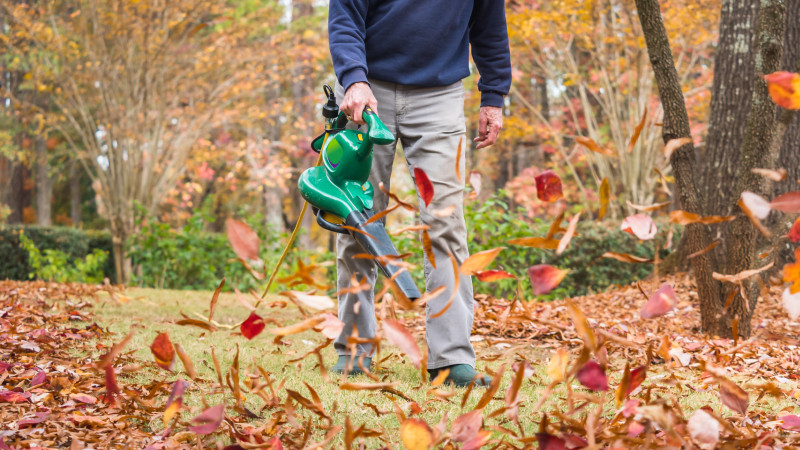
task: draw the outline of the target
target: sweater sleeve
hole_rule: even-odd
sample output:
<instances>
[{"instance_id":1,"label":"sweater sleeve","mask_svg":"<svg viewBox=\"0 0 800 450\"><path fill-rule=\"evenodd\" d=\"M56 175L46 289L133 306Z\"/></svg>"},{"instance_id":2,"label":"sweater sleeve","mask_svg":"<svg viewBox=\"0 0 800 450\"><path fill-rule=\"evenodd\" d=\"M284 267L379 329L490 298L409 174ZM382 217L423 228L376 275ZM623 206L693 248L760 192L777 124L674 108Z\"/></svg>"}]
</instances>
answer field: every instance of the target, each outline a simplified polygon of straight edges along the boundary
<instances>
[{"instance_id":1,"label":"sweater sleeve","mask_svg":"<svg viewBox=\"0 0 800 450\"><path fill-rule=\"evenodd\" d=\"M346 91L354 82L367 82L367 69L365 40L366 30L365 26L369 0L330 0L329 9L329 45L335 72L337 78Z\"/></svg>"},{"instance_id":2,"label":"sweater sleeve","mask_svg":"<svg viewBox=\"0 0 800 450\"><path fill-rule=\"evenodd\" d=\"M480 75L478 87L481 92L481 106L494 106L501 107L503 103L503 96L508 94L511 83L511 68L509 42L505 12L505 2L500 0L475 0L471 21L470 32L470 43L472 47L472 56Z\"/></svg>"}]
</instances>

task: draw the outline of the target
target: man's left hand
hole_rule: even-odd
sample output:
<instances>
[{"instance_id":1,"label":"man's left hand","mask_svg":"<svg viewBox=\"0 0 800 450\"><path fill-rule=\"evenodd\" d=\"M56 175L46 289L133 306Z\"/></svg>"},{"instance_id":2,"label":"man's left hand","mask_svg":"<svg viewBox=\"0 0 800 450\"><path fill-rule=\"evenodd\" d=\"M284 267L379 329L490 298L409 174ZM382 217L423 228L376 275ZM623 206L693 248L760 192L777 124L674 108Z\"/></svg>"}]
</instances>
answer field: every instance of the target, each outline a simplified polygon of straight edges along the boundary
<instances>
[{"instance_id":1,"label":"man's left hand","mask_svg":"<svg viewBox=\"0 0 800 450\"><path fill-rule=\"evenodd\" d=\"M503 122L502 108L490 106L481 106L479 116L479 123L478 136L473 141L478 143L476 149L488 147L494 144L502 128Z\"/></svg>"}]
</instances>

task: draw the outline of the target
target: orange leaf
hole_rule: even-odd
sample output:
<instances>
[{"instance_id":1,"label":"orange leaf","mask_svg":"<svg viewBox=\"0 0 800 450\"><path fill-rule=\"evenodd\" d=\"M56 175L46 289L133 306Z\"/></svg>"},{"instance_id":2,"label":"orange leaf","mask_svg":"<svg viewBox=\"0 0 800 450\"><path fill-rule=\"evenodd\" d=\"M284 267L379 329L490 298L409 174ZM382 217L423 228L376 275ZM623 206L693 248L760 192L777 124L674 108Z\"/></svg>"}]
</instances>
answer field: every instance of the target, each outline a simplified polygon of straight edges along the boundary
<instances>
[{"instance_id":1,"label":"orange leaf","mask_svg":"<svg viewBox=\"0 0 800 450\"><path fill-rule=\"evenodd\" d=\"M436 267L436 261L432 246L432 242L429 234L427 229L422 231L422 238L423 248L426 255L431 265L435 269Z\"/></svg>"},{"instance_id":2,"label":"orange leaf","mask_svg":"<svg viewBox=\"0 0 800 450\"><path fill-rule=\"evenodd\" d=\"M563 197L562 183L560 178L551 170L547 170L535 177L536 186L538 199L545 202L553 202Z\"/></svg>"},{"instance_id":3,"label":"orange leaf","mask_svg":"<svg viewBox=\"0 0 800 450\"><path fill-rule=\"evenodd\" d=\"M568 308L568 312L576 329L577 334L582 340L587 348L592 352L597 349L597 341L594 333L586 317L577 305L572 300L568 299L565 301Z\"/></svg>"},{"instance_id":4,"label":"orange leaf","mask_svg":"<svg viewBox=\"0 0 800 450\"><path fill-rule=\"evenodd\" d=\"M461 181L460 165L460 161L462 152L462 148L463 138L464 137L460 138L457 150L457 156L455 166L455 170L457 177L458 180Z\"/></svg>"},{"instance_id":5,"label":"orange leaf","mask_svg":"<svg viewBox=\"0 0 800 450\"><path fill-rule=\"evenodd\" d=\"M210 310L208 320L210 324L213 317L216 307L217 302L221 291L224 286L226 281L225 276L223 278L213 294L210 304Z\"/></svg>"},{"instance_id":6,"label":"orange leaf","mask_svg":"<svg viewBox=\"0 0 800 450\"><path fill-rule=\"evenodd\" d=\"M427 208L434 197L434 189L432 184L429 178L424 170L418 167L414 167L414 177L418 192L424 203Z\"/></svg>"},{"instance_id":7,"label":"orange leaf","mask_svg":"<svg viewBox=\"0 0 800 450\"><path fill-rule=\"evenodd\" d=\"M594 152L607 156L612 157L616 156L614 150L601 147L593 140L590 138L580 136L575 138L576 142L581 145Z\"/></svg>"},{"instance_id":8,"label":"orange leaf","mask_svg":"<svg viewBox=\"0 0 800 450\"><path fill-rule=\"evenodd\" d=\"M569 352L564 348L559 348L551 357L547 367L547 375L556 383L564 381L566 377L566 371L569 360Z\"/></svg>"},{"instance_id":9,"label":"orange leaf","mask_svg":"<svg viewBox=\"0 0 800 450\"><path fill-rule=\"evenodd\" d=\"M658 210L664 208L668 206L672 203L671 201L650 205L640 205L632 204L628 200L627 205L633 209L640 211L648 212Z\"/></svg>"},{"instance_id":10,"label":"orange leaf","mask_svg":"<svg viewBox=\"0 0 800 450\"><path fill-rule=\"evenodd\" d=\"M601 183L599 191L600 203L601 206L598 215L598 221L604 218L606 214L609 203L610 188L608 178L604 178Z\"/></svg>"},{"instance_id":11,"label":"orange leaf","mask_svg":"<svg viewBox=\"0 0 800 450\"><path fill-rule=\"evenodd\" d=\"M783 268L783 281L786 282L792 283L790 289L790 293L793 294L800 292L800 248L795 249L795 257L796 261L793 263L787 263Z\"/></svg>"},{"instance_id":12,"label":"orange leaf","mask_svg":"<svg viewBox=\"0 0 800 450\"><path fill-rule=\"evenodd\" d=\"M170 340L167 332L164 332L157 335L150 347L152 353L158 366L170 371L174 360L175 352L174 348Z\"/></svg>"},{"instance_id":13,"label":"orange leaf","mask_svg":"<svg viewBox=\"0 0 800 450\"><path fill-rule=\"evenodd\" d=\"M648 111L646 105L642 116L640 121L636 127L633 135L629 143L627 150L628 153L632 152L633 148L638 140L640 136L642 129L644 128Z\"/></svg>"},{"instance_id":14,"label":"orange leaf","mask_svg":"<svg viewBox=\"0 0 800 450\"><path fill-rule=\"evenodd\" d=\"M256 233L245 223L231 218L228 218L226 222L228 240L237 256L245 260L259 260L258 256L260 241Z\"/></svg>"},{"instance_id":15,"label":"orange leaf","mask_svg":"<svg viewBox=\"0 0 800 450\"><path fill-rule=\"evenodd\" d=\"M434 439L432 430L428 424L419 418L408 418L400 425L400 438L404 446L409 450L427 450L432 447L434 443Z\"/></svg>"},{"instance_id":16,"label":"orange leaf","mask_svg":"<svg viewBox=\"0 0 800 450\"><path fill-rule=\"evenodd\" d=\"M613 252L607 252L602 255L603 258L608 258L615 259L622 262L633 263L651 263L654 261L651 259L644 258L633 255L621 253Z\"/></svg>"},{"instance_id":17,"label":"orange leaf","mask_svg":"<svg viewBox=\"0 0 800 450\"><path fill-rule=\"evenodd\" d=\"M769 93L775 103L785 109L800 110L800 74L782 71L764 76L768 86Z\"/></svg>"},{"instance_id":18,"label":"orange leaf","mask_svg":"<svg viewBox=\"0 0 800 450\"><path fill-rule=\"evenodd\" d=\"M525 238L520 238L514 239L507 241L509 244L543 249L549 249L554 250L558 248L559 240L537 237L527 237Z\"/></svg>"},{"instance_id":19,"label":"orange leaf","mask_svg":"<svg viewBox=\"0 0 800 450\"><path fill-rule=\"evenodd\" d=\"M730 221L734 220L736 216L707 216L703 217L697 214L692 213L680 210L675 210L670 213L670 221L677 224L686 226L690 224L699 223L707 225Z\"/></svg>"},{"instance_id":20,"label":"orange leaf","mask_svg":"<svg viewBox=\"0 0 800 450\"><path fill-rule=\"evenodd\" d=\"M471 275L486 268L497 256L501 250L505 249L505 246L479 252L472 255L463 262L459 269L459 272L465 275Z\"/></svg>"}]
</instances>

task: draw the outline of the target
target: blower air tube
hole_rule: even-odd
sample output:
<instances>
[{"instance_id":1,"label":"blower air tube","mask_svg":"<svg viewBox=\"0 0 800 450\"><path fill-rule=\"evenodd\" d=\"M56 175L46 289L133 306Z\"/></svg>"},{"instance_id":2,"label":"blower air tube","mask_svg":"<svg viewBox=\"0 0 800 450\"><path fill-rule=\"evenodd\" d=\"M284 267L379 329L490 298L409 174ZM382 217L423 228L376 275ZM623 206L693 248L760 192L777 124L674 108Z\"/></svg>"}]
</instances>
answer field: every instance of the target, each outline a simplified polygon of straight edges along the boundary
<instances>
[{"instance_id":1,"label":"blower air tube","mask_svg":"<svg viewBox=\"0 0 800 450\"><path fill-rule=\"evenodd\" d=\"M384 224L378 221L367 224L369 217L360 211L354 211L345 219L345 224L353 228L363 231L364 233L348 230L349 234L359 243L366 253L376 256L399 255L385 229ZM386 263L376 259L375 261L385 276L390 278L396 275L394 281L398 288L412 301L422 297L410 273L398 266ZM363 234L367 232L370 236Z\"/></svg>"}]
</instances>

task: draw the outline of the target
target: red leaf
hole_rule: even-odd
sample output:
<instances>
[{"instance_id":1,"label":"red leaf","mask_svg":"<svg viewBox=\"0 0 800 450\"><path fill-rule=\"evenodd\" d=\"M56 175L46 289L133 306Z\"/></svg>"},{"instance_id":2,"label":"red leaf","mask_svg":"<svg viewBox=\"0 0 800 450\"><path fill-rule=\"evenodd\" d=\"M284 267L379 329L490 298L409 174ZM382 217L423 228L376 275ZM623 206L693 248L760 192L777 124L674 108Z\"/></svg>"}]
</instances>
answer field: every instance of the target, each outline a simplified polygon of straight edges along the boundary
<instances>
[{"instance_id":1,"label":"red leaf","mask_svg":"<svg viewBox=\"0 0 800 450\"><path fill-rule=\"evenodd\" d=\"M265 327L265 323L261 316L254 312L251 312L247 319L241 324L240 329L242 335L248 339L252 339L262 332Z\"/></svg>"},{"instance_id":2,"label":"red leaf","mask_svg":"<svg viewBox=\"0 0 800 450\"><path fill-rule=\"evenodd\" d=\"M535 177L537 192L537 196L541 201L548 202L553 202L563 197L562 185L561 180L552 170L547 170Z\"/></svg>"},{"instance_id":3,"label":"red leaf","mask_svg":"<svg viewBox=\"0 0 800 450\"><path fill-rule=\"evenodd\" d=\"M11 403L15 403L26 402L31 395L29 392L20 392L5 390L0 391L0 401Z\"/></svg>"},{"instance_id":4,"label":"red leaf","mask_svg":"<svg viewBox=\"0 0 800 450\"><path fill-rule=\"evenodd\" d=\"M384 334L389 342L398 347L407 355L415 367L420 368L422 357L419 348L410 332L399 322L391 319L385 319L383 323Z\"/></svg>"},{"instance_id":5,"label":"red leaf","mask_svg":"<svg viewBox=\"0 0 800 450\"><path fill-rule=\"evenodd\" d=\"M105 366L105 376L106 392L103 398L107 403L115 405L117 404L116 396L120 395L120 389L118 384L116 378L113 366L110 364Z\"/></svg>"},{"instance_id":6,"label":"red leaf","mask_svg":"<svg viewBox=\"0 0 800 450\"><path fill-rule=\"evenodd\" d=\"M30 386L33 387L41 385L47 382L47 377L45 372L44 371L40 371L31 379Z\"/></svg>"},{"instance_id":7,"label":"red leaf","mask_svg":"<svg viewBox=\"0 0 800 450\"><path fill-rule=\"evenodd\" d=\"M789 238L791 242L795 243L800 242L800 216L793 224L788 234L788 238Z\"/></svg>"},{"instance_id":8,"label":"red leaf","mask_svg":"<svg viewBox=\"0 0 800 450\"><path fill-rule=\"evenodd\" d=\"M334 339L340 335L344 327L344 323L331 313L326 313L321 316L324 318L324 321L317 327L323 335L330 339Z\"/></svg>"},{"instance_id":9,"label":"red leaf","mask_svg":"<svg viewBox=\"0 0 800 450\"><path fill-rule=\"evenodd\" d=\"M157 335L150 347L152 353L158 366L164 368L162 369L170 370L174 361L175 351L167 332L165 332Z\"/></svg>"},{"instance_id":10,"label":"red leaf","mask_svg":"<svg viewBox=\"0 0 800 450\"><path fill-rule=\"evenodd\" d=\"M626 217L621 225L622 230L634 235L641 240L650 240L657 234L657 228L651 217L643 214L637 214Z\"/></svg>"},{"instance_id":11,"label":"red leaf","mask_svg":"<svg viewBox=\"0 0 800 450\"><path fill-rule=\"evenodd\" d=\"M258 260L260 241L256 233L245 223L234 219L229 218L226 222L228 240L237 256L245 260Z\"/></svg>"},{"instance_id":12,"label":"red leaf","mask_svg":"<svg viewBox=\"0 0 800 450\"><path fill-rule=\"evenodd\" d=\"M539 450L566 450L566 442L562 439L547 433L537 433L536 437L539 444Z\"/></svg>"},{"instance_id":13,"label":"red leaf","mask_svg":"<svg viewBox=\"0 0 800 450\"><path fill-rule=\"evenodd\" d=\"M423 200L427 208L434 197L434 189L432 184L429 178L424 170L418 167L414 167L414 177L419 195Z\"/></svg>"},{"instance_id":14,"label":"red leaf","mask_svg":"<svg viewBox=\"0 0 800 450\"><path fill-rule=\"evenodd\" d=\"M50 409L40 412L35 413L33 418L30 418L17 421L17 427L20 429L37 424L41 423L48 419L50 415Z\"/></svg>"},{"instance_id":15,"label":"red leaf","mask_svg":"<svg viewBox=\"0 0 800 450\"><path fill-rule=\"evenodd\" d=\"M214 432L219 426L224 418L224 404L221 404L207 409L190 421L195 425L187 427L192 431L202 435L206 435Z\"/></svg>"},{"instance_id":16,"label":"red leaf","mask_svg":"<svg viewBox=\"0 0 800 450\"><path fill-rule=\"evenodd\" d=\"M788 213L800 213L800 192L796 191L792 191L781 195L772 200L769 205L773 209Z\"/></svg>"},{"instance_id":17,"label":"red leaf","mask_svg":"<svg viewBox=\"0 0 800 450\"><path fill-rule=\"evenodd\" d=\"M590 390L597 391L606 391L609 389L607 377L604 369L595 360L589 360L584 365L577 373L576 376L579 382Z\"/></svg>"},{"instance_id":18,"label":"red leaf","mask_svg":"<svg viewBox=\"0 0 800 450\"><path fill-rule=\"evenodd\" d=\"M672 310L677 305L678 301L677 295L668 283L664 283L650 298L641 309L640 314L643 319L648 319L662 316Z\"/></svg>"},{"instance_id":19,"label":"red leaf","mask_svg":"<svg viewBox=\"0 0 800 450\"><path fill-rule=\"evenodd\" d=\"M532 266L528 269L528 273L535 296L536 295L544 295L548 293L560 283L568 272L568 270L562 270L546 264L542 264Z\"/></svg>"},{"instance_id":20,"label":"red leaf","mask_svg":"<svg viewBox=\"0 0 800 450\"><path fill-rule=\"evenodd\" d=\"M456 442L466 442L473 438L479 431L483 423L482 410L475 410L461 415L453 422L451 430L452 440Z\"/></svg>"},{"instance_id":21,"label":"red leaf","mask_svg":"<svg viewBox=\"0 0 800 450\"><path fill-rule=\"evenodd\" d=\"M749 405L749 394L736 384L728 379L721 378L719 379L720 391L720 396L722 401L727 407L744 415Z\"/></svg>"},{"instance_id":22,"label":"red leaf","mask_svg":"<svg viewBox=\"0 0 800 450\"><path fill-rule=\"evenodd\" d=\"M779 418L784 422L781 424L781 428L786 429L795 429L800 428L800 417L796 415L788 414L790 415L784 415Z\"/></svg>"},{"instance_id":23,"label":"red leaf","mask_svg":"<svg viewBox=\"0 0 800 450\"><path fill-rule=\"evenodd\" d=\"M625 397L629 396L633 391L641 385L646 378L647 366L641 366L631 371L630 376L630 382L626 391Z\"/></svg>"},{"instance_id":24,"label":"red leaf","mask_svg":"<svg viewBox=\"0 0 800 450\"><path fill-rule=\"evenodd\" d=\"M486 445L489 441L491 437L491 432L484 430L480 430L469 440L461 447L461 450L477 450L481 448Z\"/></svg>"},{"instance_id":25,"label":"red leaf","mask_svg":"<svg viewBox=\"0 0 800 450\"><path fill-rule=\"evenodd\" d=\"M492 282L497 281L502 279L515 278L515 276L505 271L499 270L488 270L486 271L479 271L475 272L475 275L478 280L484 282Z\"/></svg>"}]
</instances>

